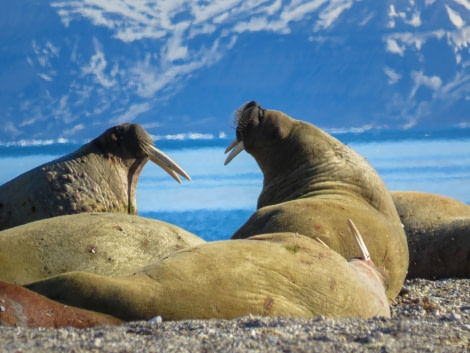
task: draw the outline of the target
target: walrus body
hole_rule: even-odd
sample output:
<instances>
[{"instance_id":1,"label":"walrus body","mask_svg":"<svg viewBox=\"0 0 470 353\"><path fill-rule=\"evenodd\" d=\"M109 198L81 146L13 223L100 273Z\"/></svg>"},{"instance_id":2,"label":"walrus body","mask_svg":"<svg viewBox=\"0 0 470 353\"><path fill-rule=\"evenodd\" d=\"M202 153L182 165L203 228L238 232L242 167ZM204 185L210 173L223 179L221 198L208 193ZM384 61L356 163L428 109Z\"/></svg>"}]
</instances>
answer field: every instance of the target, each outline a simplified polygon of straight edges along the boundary
<instances>
[{"instance_id":1,"label":"walrus body","mask_svg":"<svg viewBox=\"0 0 470 353\"><path fill-rule=\"evenodd\" d=\"M173 177L179 181L177 173L189 179L187 174L165 154L154 147L151 137L139 124L122 124L109 129L96 139L84 145L75 152L33 169L0 186L0 230L27 223L32 221L61 215L88 212L115 212L133 214L137 213L135 197L136 187L141 170L149 159L158 164Z\"/></svg>"},{"instance_id":2,"label":"walrus body","mask_svg":"<svg viewBox=\"0 0 470 353\"><path fill-rule=\"evenodd\" d=\"M178 227L164 222L132 215L113 213L80 213L82 214L60 216L33 222L6 230L0 231L0 280L18 284L26 284L48 277L71 271L82 271L109 276L120 276L134 274L138 269L153 263L172 252L205 242L201 238Z\"/></svg>"},{"instance_id":3,"label":"walrus body","mask_svg":"<svg viewBox=\"0 0 470 353\"><path fill-rule=\"evenodd\" d=\"M226 164L244 149L255 158L264 176L263 188L258 200L258 210L233 234L232 239L246 238L260 233L283 232L297 232L324 241L330 248L346 258L351 257L355 248L347 228L345 219L352 218L359 228L372 256L374 263L385 270L390 278L390 284L387 293L390 302L398 294L406 274L408 265L408 252L405 234L392 199L381 178L363 157L336 139L310 124L290 118L282 112L262 109L256 102L250 102L237 112L236 127L236 139L226 150L234 149L227 159Z\"/></svg>"},{"instance_id":4,"label":"walrus body","mask_svg":"<svg viewBox=\"0 0 470 353\"><path fill-rule=\"evenodd\" d=\"M40 327L45 328L60 328L69 327L84 328L102 325L117 325L122 323L122 320L113 317L105 314L67 306L49 299L22 287L13 284L0 281L0 326L6 326L36 328Z\"/></svg>"},{"instance_id":5,"label":"walrus body","mask_svg":"<svg viewBox=\"0 0 470 353\"><path fill-rule=\"evenodd\" d=\"M349 263L341 256L316 240L294 233L277 233L253 237L249 239L220 241L202 244L176 252L132 276L112 278L81 272L68 273L26 286L34 291L66 304L106 313L124 320L136 320L149 319L159 314L165 320L224 318L229 319L249 314L276 316L313 317L320 315L335 317L354 317L391 316L382 277L374 266L362 260L352 259Z\"/></svg>"},{"instance_id":6,"label":"walrus body","mask_svg":"<svg viewBox=\"0 0 470 353\"><path fill-rule=\"evenodd\" d=\"M410 262L407 278L418 278L437 279L453 277L470 278L470 206L452 198L431 193L408 191L395 191L391 193L407 235L410 254Z\"/></svg>"}]
</instances>

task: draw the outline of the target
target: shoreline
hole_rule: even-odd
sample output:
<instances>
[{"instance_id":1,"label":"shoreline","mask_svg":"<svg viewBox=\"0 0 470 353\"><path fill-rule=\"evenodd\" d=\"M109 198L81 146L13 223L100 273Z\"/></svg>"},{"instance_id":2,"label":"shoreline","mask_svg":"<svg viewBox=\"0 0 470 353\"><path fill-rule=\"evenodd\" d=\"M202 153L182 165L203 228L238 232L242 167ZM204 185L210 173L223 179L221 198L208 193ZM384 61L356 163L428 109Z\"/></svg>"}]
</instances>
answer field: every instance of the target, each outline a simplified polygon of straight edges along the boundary
<instances>
[{"instance_id":1,"label":"shoreline","mask_svg":"<svg viewBox=\"0 0 470 353\"><path fill-rule=\"evenodd\" d=\"M353 319L345 318L336 319L320 317L314 319L247 316L232 320L191 320L159 322L131 322L118 326L103 326L86 329L65 328L61 329L36 329L0 327L0 344L3 352L173 352L194 352L198 351L213 352L337 352L341 351L370 352L382 351L391 352L464 352L470 350L470 279L449 279L434 281L417 279L406 281L402 292L391 306L392 318Z\"/></svg>"}]
</instances>

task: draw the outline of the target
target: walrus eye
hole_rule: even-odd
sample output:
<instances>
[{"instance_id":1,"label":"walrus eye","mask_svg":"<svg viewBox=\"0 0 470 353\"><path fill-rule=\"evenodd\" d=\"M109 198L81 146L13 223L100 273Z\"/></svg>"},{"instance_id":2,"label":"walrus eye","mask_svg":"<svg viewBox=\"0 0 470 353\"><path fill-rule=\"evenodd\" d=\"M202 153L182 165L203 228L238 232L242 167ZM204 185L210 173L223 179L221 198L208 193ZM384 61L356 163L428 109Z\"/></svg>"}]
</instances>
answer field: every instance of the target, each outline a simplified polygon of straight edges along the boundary
<instances>
[{"instance_id":1,"label":"walrus eye","mask_svg":"<svg viewBox=\"0 0 470 353\"><path fill-rule=\"evenodd\" d=\"M119 147L121 146L122 138L122 132L120 131L118 131L115 136L115 138L114 143Z\"/></svg>"}]
</instances>

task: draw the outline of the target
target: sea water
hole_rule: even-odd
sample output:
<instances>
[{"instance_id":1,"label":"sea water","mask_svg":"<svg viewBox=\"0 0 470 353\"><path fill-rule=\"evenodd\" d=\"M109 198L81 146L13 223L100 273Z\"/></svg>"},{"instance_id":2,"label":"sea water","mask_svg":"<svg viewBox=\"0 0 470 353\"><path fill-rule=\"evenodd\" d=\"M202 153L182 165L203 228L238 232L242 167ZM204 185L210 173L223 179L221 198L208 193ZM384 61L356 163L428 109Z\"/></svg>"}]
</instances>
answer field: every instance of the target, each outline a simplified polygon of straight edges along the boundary
<instances>
[{"instance_id":1,"label":"sea water","mask_svg":"<svg viewBox=\"0 0 470 353\"><path fill-rule=\"evenodd\" d=\"M225 167L225 147L231 142L231 138L206 135L183 135L179 138L158 138L154 143L189 173L193 181L182 180L180 185L156 165L150 162L143 169L137 186L137 204L139 215L165 221L182 227L208 240L227 239L256 209L257 199L262 187L262 174L253 158L244 151ZM350 146L366 158L382 177L390 190L415 190L437 193L455 198L470 204L470 129L455 129L432 132L400 132L396 131L351 133L335 133L335 137ZM80 144L51 142L24 142L0 145L0 185L22 173L39 165L76 150Z\"/></svg>"}]
</instances>

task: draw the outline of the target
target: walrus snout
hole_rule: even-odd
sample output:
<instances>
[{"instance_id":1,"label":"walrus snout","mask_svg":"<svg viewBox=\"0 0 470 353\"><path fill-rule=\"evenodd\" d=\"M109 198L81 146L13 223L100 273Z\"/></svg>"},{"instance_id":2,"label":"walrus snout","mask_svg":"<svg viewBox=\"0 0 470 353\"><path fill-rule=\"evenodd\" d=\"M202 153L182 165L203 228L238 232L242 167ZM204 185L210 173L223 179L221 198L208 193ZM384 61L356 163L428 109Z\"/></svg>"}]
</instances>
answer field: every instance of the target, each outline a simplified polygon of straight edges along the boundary
<instances>
[{"instance_id":1,"label":"walrus snout","mask_svg":"<svg viewBox=\"0 0 470 353\"><path fill-rule=\"evenodd\" d=\"M231 152L224 163L225 166L242 151L245 149L245 143L244 143L246 131L254 128L259 124L263 117L264 109L261 108L256 101L250 101L238 109L236 111L234 115L234 123L236 131L236 137L234 141L226 148L225 153Z\"/></svg>"},{"instance_id":2,"label":"walrus snout","mask_svg":"<svg viewBox=\"0 0 470 353\"><path fill-rule=\"evenodd\" d=\"M248 128L254 127L259 124L260 119L260 115L263 110L256 101L251 101L244 105L235 112L234 120L234 124L236 127L237 140L243 140L243 131Z\"/></svg>"},{"instance_id":3,"label":"walrus snout","mask_svg":"<svg viewBox=\"0 0 470 353\"><path fill-rule=\"evenodd\" d=\"M148 158L164 170L179 183L182 182L177 174L191 181L190 176L174 161L160 150L154 146L152 138L143 127L135 123L126 123L109 128L93 142L102 146L102 149L112 154L131 161L144 159Z\"/></svg>"}]
</instances>

